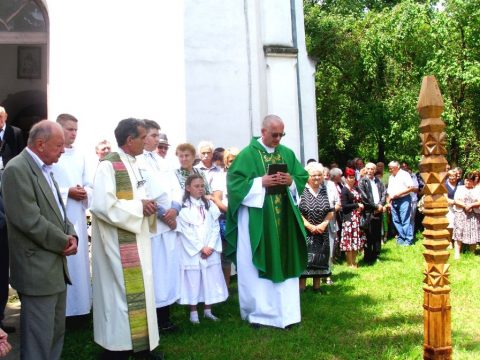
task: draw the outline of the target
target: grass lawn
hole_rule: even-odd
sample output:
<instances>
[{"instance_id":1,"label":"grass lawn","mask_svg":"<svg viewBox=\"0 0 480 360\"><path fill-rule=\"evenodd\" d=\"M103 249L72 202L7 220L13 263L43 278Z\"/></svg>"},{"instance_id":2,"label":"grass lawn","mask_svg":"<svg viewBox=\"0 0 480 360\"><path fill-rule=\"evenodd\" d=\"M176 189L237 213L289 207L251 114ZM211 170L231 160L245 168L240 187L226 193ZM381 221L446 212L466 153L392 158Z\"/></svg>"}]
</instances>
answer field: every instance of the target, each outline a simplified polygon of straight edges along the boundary
<instances>
[{"instance_id":1,"label":"grass lawn","mask_svg":"<svg viewBox=\"0 0 480 360\"><path fill-rule=\"evenodd\" d=\"M172 319L181 328L178 332L162 336L160 348L166 355L166 359L220 359L224 360L237 359L307 359L421 359L423 352L423 292L422 288L423 274L423 247L420 240L413 247L398 247L391 239L383 248L380 262L371 267L363 266L356 270L350 270L344 265L336 265L334 269L334 284L330 286L322 285L323 294L316 294L309 289L301 295L302 323L288 331L268 328L254 329L240 319L236 283L231 283L230 296L227 302L213 307L213 311L222 320L216 323L202 319L199 326L190 325L185 307L175 305L172 310ZM450 274L451 286L453 357L457 359L480 359L480 257L466 252L459 261L454 261L452 255ZM93 342L92 321L67 331L63 355L63 359L93 359L98 357L101 348Z\"/></svg>"}]
</instances>

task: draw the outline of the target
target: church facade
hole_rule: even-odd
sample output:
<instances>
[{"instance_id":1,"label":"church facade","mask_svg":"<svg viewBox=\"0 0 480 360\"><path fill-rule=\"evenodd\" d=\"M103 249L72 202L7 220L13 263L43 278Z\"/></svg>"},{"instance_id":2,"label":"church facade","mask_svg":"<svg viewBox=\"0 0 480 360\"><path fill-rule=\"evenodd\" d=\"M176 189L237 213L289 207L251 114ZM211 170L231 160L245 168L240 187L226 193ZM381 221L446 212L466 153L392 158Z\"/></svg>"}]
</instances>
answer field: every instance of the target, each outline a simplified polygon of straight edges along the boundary
<instances>
[{"instance_id":1,"label":"church facade","mask_svg":"<svg viewBox=\"0 0 480 360\"><path fill-rule=\"evenodd\" d=\"M172 145L187 141L196 144L202 140L211 140L216 146L241 148L248 144L251 137L260 135L261 119L269 113L276 114L284 118L286 135L282 142L294 149L301 161L318 157L316 122L314 64L306 54L302 0L181 0L171 1L145 0L3 0L0 4L0 50L2 57L0 68L0 104L6 108L11 123L27 131L33 123L45 117L54 120L59 113L69 112L80 120L77 145L92 153L97 142L105 138L114 143L113 130L119 120L128 117L155 119L167 134Z\"/></svg>"}]
</instances>

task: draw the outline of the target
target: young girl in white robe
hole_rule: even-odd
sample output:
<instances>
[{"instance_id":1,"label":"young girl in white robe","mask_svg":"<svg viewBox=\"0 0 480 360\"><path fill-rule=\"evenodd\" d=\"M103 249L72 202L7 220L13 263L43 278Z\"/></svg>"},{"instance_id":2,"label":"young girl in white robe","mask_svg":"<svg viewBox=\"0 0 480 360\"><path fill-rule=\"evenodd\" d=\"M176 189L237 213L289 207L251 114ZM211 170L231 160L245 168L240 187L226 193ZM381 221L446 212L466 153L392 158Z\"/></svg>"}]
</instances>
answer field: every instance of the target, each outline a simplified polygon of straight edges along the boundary
<instances>
[{"instance_id":1,"label":"young girl in white robe","mask_svg":"<svg viewBox=\"0 0 480 360\"><path fill-rule=\"evenodd\" d=\"M181 267L181 294L178 303L190 306L190 321L195 324L199 324L199 318L196 305L201 302L205 303L204 314L205 318L216 321L219 319L211 312L211 305L227 300L228 292L222 271L220 254L222 249L218 219L220 215L220 211L215 204L205 198L205 184L201 175L195 174L188 177L185 184L185 193L183 199L183 206L177 219L182 246Z\"/></svg>"}]
</instances>

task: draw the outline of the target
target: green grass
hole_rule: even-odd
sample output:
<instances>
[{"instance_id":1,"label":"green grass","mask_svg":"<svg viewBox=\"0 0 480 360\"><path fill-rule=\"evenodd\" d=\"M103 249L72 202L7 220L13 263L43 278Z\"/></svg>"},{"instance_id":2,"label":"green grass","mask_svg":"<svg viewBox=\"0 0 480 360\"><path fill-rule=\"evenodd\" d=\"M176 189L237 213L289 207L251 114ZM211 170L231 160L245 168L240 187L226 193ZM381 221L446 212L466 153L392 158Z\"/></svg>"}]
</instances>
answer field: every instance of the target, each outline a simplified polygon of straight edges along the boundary
<instances>
[{"instance_id":1,"label":"green grass","mask_svg":"<svg viewBox=\"0 0 480 360\"><path fill-rule=\"evenodd\" d=\"M301 295L302 323L288 331L268 328L253 329L240 319L235 281L231 286L228 302L214 306L214 313L221 318L221 322L215 323L202 319L199 327L189 324L186 308L178 305L173 306L172 319L181 328L178 332L162 336L159 349L166 354L167 359L256 359L421 359L423 352L423 292L422 288L423 274L423 247L419 241L412 247L397 247L393 241L389 241L382 250L381 261L373 266L362 266L356 270L350 270L344 265L335 265L332 286L322 285L323 295L313 293L310 289ZM452 289L450 296L452 307L452 329L453 355L455 359L480 359L480 256L465 252L460 261L451 260L450 278ZM94 342L91 321L82 327L67 330L63 359L92 359L98 356L100 349Z\"/></svg>"}]
</instances>

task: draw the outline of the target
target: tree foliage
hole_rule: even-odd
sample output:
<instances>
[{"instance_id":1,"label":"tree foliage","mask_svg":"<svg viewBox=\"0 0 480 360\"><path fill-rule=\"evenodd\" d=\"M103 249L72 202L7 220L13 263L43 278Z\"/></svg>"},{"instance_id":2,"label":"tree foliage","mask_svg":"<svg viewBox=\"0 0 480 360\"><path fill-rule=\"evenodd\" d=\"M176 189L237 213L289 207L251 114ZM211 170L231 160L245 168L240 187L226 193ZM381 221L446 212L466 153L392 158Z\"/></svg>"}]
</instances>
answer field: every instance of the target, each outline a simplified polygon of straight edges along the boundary
<instances>
[{"instance_id":1,"label":"tree foliage","mask_svg":"<svg viewBox=\"0 0 480 360\"><path fill-rule=\"evenodd\" d=\"M367 159L386 161L394 159L416 163L419 158L419 118L416 108L422 77L433 73L439 82L445 104L443 117L447 124L450 162L461 166L476 167L480 166L480 152L478 146L480 135L480 32L480 0L447 0L442 8L429 1L331 0L320 1L306 0L304 4L307 47L310 54L317 62L316 80L319 147L319 159L326 163L336 160L342 164L349 158L361 156Z\"/></svg>"}]
</instances>

